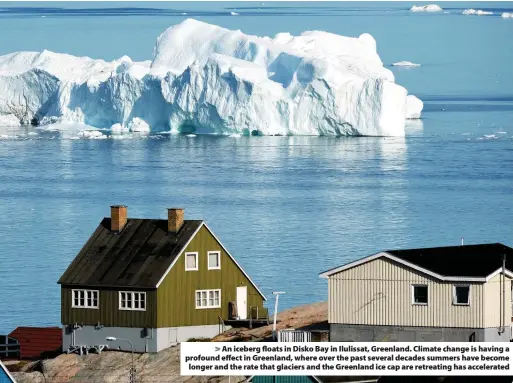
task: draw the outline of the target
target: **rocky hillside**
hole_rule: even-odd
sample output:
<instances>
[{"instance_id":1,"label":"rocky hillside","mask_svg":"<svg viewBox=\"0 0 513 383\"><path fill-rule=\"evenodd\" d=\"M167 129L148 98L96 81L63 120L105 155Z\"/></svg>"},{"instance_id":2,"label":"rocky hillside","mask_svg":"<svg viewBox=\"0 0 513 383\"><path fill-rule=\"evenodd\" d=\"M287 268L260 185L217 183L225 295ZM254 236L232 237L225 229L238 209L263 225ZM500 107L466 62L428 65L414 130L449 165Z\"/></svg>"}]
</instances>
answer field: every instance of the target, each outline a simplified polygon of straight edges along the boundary
<instances>
[{"instance_id":1,"label":"rocky hillside","mask_svg":"<svg viewBox=\"0 0 513 383\"><path fill-rule=\"evenodd\" d=\"M12 362L8 364L8 369L19 371L12 373L18 383L63 383L67 382L84 383L128 383L131 360L131 353L115 351L105 351L100 354L91 354L83 357L76 354L62 354L55 358L29 363L22 366L18 363ZM180 376L180 346L178 345L154 354L135 354L135 362L137 383L163 383L167 382L216 383L221 382L238 383L243 381L245 377L221 377L217 376L199 377ZM321 302L285 310L278 315L277 329L323 326L327 319L327 306L326 302ZM272 335L272 325L263 327L254 329L233 329L211 340L213 341L259 341Z\"/></svg>"}]
</instances>

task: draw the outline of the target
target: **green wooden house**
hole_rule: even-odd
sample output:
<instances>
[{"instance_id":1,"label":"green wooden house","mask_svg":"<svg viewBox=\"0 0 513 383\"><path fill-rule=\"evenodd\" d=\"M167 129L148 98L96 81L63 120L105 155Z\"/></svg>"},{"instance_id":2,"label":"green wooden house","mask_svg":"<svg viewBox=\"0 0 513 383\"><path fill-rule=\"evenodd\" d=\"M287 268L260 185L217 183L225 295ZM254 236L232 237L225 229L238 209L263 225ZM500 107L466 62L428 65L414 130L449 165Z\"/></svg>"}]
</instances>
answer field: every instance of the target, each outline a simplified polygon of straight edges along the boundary
<instances>
[{"instance_id":1,"label":"green wooden house","mask_svg":"<svg viewBox=\"0 0 513 383\"><path fill-rule=\"evenodd\" d=\"M155 352L191 338L213 337L223 330L222 322L230 319L243 320L268 315L262 303L267 299L203 220L184 220L184 209L168 209L168 220L127 218L127 208L123 206L111 206L111 218L104 218L81 250L58 281L61 286L61 318L63 326L63 349L67 351L93 347L101 349L107 344L109 348L131 350L130 342L136 352Z\"/></svg>"}]
</instances>

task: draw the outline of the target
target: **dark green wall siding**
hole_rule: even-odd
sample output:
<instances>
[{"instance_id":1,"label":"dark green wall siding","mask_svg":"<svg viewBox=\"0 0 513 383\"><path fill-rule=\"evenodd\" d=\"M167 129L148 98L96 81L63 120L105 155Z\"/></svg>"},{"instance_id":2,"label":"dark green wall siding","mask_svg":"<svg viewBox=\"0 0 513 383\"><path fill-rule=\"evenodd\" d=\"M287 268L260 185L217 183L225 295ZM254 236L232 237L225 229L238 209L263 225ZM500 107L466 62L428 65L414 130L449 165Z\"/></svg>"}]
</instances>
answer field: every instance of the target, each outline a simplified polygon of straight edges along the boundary
<instances>
[{"instance_id":1,"label":"dark green wall siding","mask_svg":"<svg viewBox=\"0 0 513 383\"><path fill-rule=\"evenodd\" d=\"M72 286L62 286L61 291L62 306L61 315L62 323L66 325L74 324L93 325L100 324L106 326L129 327L173 327L182 326L213 325L219 323L219 316L228 320L228 302L236 300L236 286L247 286L247 305L249 310L253 307L258 307L259 312L263 312L263 299L258 292L206 228L202 227L184 251L157 290L146 291L146 311L135 311L119 310L119 290L113 289L99 289L99 309L72 308ZM195 309L195 290L221 289L221 308ZM208 270L207 251L221 251L221 270ZM185 271L185 252L198 252L198 271ZM89 287L79 287L85 289ZM142 291L136 289L132 291Z\"/></svg>"},{"instance_id":2,"label":"dark green wall siding","mask_svg":"<svg viewBox=\"0 0 513 383\"><path fill-rule=\"evenodd\" d=\"M247 303L248 309L252 306L258 306L261 311L263 307L263 299L253 286L227 254L223 251L221 246L205 227L202 227L184 251L160 286L157 291L157 327L208 325L219 324L218 315L224 319L228 319L228 301L236 301L236 286L247 286L248 296ZM195 309L195 290L221 289L221 308ZM208 270L207 251L221 251L221 270ZM185 271L185 252L198 252L198 271Z\"/></svg>"},{"instance_id":3,"label":"dark green wall siding","mask_svg":"<svg viewBox=\"0 0 513 383\"><path fill-rule=\"evenodd\" d=\"M117 290L95 289L99 291L99 309L79 308L72 308L72 287L63 286L61 289L61 304L62 308L61 315L61 319L63 324L67 325L76 323L86 325L95 325L99 322L102 325L106 326L129 327L148 327L152 328L156 327L156 291L146 291L146 311L137 311L119 310L119 295ZM142 290L132 290L136 292ZM123 291L129 291L124 288Z\"/></svg>"}]
</instances>

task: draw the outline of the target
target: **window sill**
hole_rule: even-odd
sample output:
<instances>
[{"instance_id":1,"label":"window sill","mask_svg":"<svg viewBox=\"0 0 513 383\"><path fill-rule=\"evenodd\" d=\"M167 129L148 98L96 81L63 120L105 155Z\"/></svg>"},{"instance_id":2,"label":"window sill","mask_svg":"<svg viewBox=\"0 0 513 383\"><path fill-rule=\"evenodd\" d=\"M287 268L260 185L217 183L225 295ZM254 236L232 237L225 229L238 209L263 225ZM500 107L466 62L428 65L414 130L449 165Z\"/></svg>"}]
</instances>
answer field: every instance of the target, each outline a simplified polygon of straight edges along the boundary
<instances>
[{"instance_id":1,"label":"window sill","mask_svg":"<svg viewBox=\"0 0 513 383\"><path fill-rule=\"evenodd\" d=\"M198 268L194 268L196 269L185 269L185 271L198 271Z\"/></svg>"},{"instance_id":2,"label":"window sill","mask_svg":"<svg viewBox=\"0 0 513 383\"><path fill-rule=\"evenodd\" d=\"M195 308L201 310L204 309L217 309L222 307L220 306L210 306L206 307L197 307Z\"/></svg>"},{"instance_id":3,"label":"window sill","mask_svg":"<svg viewBox=\"0 0 513 383\"><path fill-rule=\"evenodd\" d=\"M221 270L221 267L209 267L208 270Z\"/></svg>"},{"instance_id":4,"label":"window sill","mask_svg":"<svg viewBox=\"0 0 513 383\"><path fill-rule=\"evenodd\" d=\"M73 309L92 309L97 310L100 308L98 307L87 307L75 306L70 307Z\"/></svg>"},{"instance_id":5,"label":"window sill","mask_svg":"<svg viewBox=\"0 0 513 383\"><path fill-rule=\"evenodd\" d=\"M413 306L428 306L428 303L412 303Z\"/></svg>"},{"instance_id":6,"label":"window sill","mask_svg":"<svg viewBox=\"0 0 513 383\"><path fill-rule=\"evenodd\" d=\"M120 311L143 311L143 312L147 310L145 309L140 309L124 308L119 308Z\"/></svg>"},{"instance_id":7,"label":"window sill","mask_svg":"<svg viewBox=\"0 0 513 383\"><path fill-rule=\"evenodd\" d=\"M470 303L457 303L453 302L453 305L456 306L466 306L470 307Z\"/></svg>"}]
</instances>

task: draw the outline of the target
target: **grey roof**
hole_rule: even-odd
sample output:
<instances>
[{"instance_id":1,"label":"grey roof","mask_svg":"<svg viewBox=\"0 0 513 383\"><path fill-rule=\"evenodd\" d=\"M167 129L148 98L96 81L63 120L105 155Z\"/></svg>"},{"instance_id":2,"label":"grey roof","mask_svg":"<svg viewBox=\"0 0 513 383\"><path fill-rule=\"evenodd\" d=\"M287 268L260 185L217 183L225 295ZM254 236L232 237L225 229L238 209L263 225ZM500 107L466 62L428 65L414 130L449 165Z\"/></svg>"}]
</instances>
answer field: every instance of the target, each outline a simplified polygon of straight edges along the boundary
<instances>
[{"instance_id":1,"label":"grey roof","mask_svg":"<svg viewBox=\"0 0 513 383\"><path fill-rule=\"evenodd\" d=\"M104 218L100 224L76 257L58 281L59 284L68 285L98 287L114 287L155 288L170 266L193 235L204 221L198 220L186 220L178 233L168 233L168 220L146 219L128 219L127 223L119 234L114 233L110 230L111 224L111 218Z\"/></svg>"}]
</instances>

